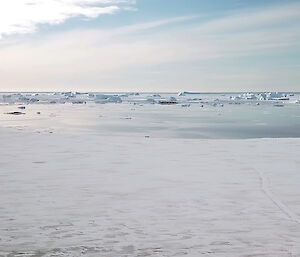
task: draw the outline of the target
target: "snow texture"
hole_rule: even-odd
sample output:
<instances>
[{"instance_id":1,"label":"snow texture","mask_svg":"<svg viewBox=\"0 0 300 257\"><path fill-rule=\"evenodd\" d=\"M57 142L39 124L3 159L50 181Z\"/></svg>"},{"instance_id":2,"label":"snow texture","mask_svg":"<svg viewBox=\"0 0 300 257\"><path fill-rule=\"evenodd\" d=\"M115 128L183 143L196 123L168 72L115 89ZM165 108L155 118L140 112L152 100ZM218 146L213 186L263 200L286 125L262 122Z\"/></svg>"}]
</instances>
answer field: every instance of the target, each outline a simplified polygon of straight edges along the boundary
<instances>
[{"instance_id":1,"label":"snow texture","mask_svg":"<svg viewBox=\"0 0 300 257\"><path fill-rule=\"evenodd\" d=\"M157 138L133 136L107 136L92 134L58 133L36 133L1 128L0 133L0 256L103 256L107 257L124 256L192 256L237 257L256 256L281 257L300 256L300 160L300 139L207 140L199 139Z\"/></svg>"}]
</instances>

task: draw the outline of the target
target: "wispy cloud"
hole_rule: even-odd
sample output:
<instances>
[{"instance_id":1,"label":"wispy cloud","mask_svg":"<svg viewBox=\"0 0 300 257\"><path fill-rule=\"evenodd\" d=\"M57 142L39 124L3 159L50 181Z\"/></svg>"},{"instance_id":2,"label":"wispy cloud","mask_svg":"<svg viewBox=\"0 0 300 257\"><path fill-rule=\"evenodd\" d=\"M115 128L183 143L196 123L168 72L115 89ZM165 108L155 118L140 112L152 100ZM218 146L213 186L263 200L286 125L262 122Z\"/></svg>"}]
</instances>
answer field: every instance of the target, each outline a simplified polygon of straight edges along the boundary
<instances>
[{"instance_id":1,"label":"wispy cloud","mask_svg":"<svg viewBox=\"0 0 300 257\"><path fill-rule=\"evenodd\" d=\"M200 17L202 17L203 16L195 15L192 15L188 16L182 16L170 18L163 19L149 22L136 24L122 27L113 31L116 34L136 33L139 32L146 30L152 29L165 26L172 24L181 23L188 21L195 20Z\"/></svg>"},{"instance_id":2,"label":"wispy cloud","mask_svg":"<svg viewBox=\"0 0 300 257\"><path fill-rule=\"evenodd\" d=\"M42 85L57 89L66 85L72 85L76 88L95 89L105 81L105 88L101 90L108 90L113 85L115 90L121 90L114 81L120 78L119 84L123 86L149 82L155 79L156 85L167 84L173 84L167 90L171 89L178 85L189 83L189 89L197 90L200 83L207 85L221 83L233 88L247 80L247 87L260 83L278 85L277 89L286 83L286 78L289 77L292 85L300 83L297 69L269 71L276 63L269 63L271 67L265 68L253 66L251 73L239 66L239 62L232 63L235 58L245 59L251 57L257 64L266 56L276 57L281 54L300 54L300 17L299 13L300 3L272 7L256 10L245 10L238 14L232 14L222 18L200 19L196 16L175 17L111 29L73 30L69 32L59 33L41 38L29 39L21 43L0 45L0 76L7 85L22 85L32 88L32 85ZM189 69L195 64L205 65L206 62L211 64L204 70ZM150 78L137 72L142 70L152 75ZM156 71L163 67L165 72L157 73L151 73L152 69ZM223 68L222 63L229 63L230 67Z\"/></svg>"},{"instance_id":3,"label":"wispy cloud","mask_svg":"<svg viewBox=\"0 0 300 257\"><path fill-rule=\"evenodd\" d=\"M202 24L199 28L199 32L204 33L211 33L215 32L222 33L236 32L255 29L254 30L265 28L283 26L288 24L291 22L300 22L300 2L296 3L279 5L262 9L256 9L240 10L240 12L229 15L222 18L213 19Z\"/></svg>"},{"instance_id":4,"label":"wispy cloud","mask_svg":"<svg viewBox=\"0 0 300 257\"><path fill-rule=\"evenodd\" d=\"M129 7L136 2L133 0L21 0L11 0L7 1L0 1L0 38L6 35L31 33L37 30L37 26L40 24L58 24L63 22L72 17L80 16L88 18L95 18L103 14L111 14L116 12L123 8Z\"/></svg>"}]
</instances>

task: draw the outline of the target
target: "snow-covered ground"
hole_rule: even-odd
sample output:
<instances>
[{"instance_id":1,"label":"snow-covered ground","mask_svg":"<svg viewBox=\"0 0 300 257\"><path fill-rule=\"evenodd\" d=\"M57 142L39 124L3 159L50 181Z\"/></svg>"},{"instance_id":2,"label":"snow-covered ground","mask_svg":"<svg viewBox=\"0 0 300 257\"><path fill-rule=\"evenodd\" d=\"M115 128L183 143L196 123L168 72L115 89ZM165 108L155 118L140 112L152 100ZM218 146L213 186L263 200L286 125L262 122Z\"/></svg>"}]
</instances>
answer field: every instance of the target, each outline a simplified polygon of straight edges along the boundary
<instances>
[{"instance_id":1,"label":"snow-covered ground","mask_svg":"<svg viewBox=\"0 0 300 257\"><path fill-rule=\"evenodd\" d=\"M223 256L258 256L281 257L300 256L300 139L206 140L202 139L158 138L135 136L107 136L96 134L54 133L31 131L17 131L2 127L0 134L0 256L98 256Z\"/></svg>"},{"instance_id":2,"label":"snow-covered ground","mask_svg":"<svg viewBox=\"0 0 300 257\"><path fill-rule=\"evenodd\" d=\"M147 101L144 95L133 94L107 97L102 96L51 94L31 95L41 100L29 103L27 94L2 95L0 113L0 257L77 256L105 257L128 256L185 256L242 257L257 256L280 257L300 256L300 105L280 100L284 108L275 107L273 100L259 100L260 104L250 99L233 99L220 95L221 100L216 100L216 95L206 95L204 100L197 100L197 96L184 93L180 96L173 96L179 103L168 105L175 99L154 95L155 102Z\"/></svg>"}]
</instances>

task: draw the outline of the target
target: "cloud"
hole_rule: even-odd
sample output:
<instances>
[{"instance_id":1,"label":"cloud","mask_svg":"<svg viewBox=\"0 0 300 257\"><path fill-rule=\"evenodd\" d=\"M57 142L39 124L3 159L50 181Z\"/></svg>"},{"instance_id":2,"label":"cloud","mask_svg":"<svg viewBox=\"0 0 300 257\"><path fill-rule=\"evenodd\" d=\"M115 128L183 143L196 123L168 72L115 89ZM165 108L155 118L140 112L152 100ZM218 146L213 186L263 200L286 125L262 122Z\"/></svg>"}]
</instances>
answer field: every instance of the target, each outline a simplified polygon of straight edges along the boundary
<instances>
[{"instance_id":1,"label":"cloud","mask_svg":"<svg viewBox=\"0 0 300 257\"><path fill-rule=\"evenodd\" d=\"M136 2L132 0L10 0L8 1L0 1L0 38L6 35L31 33L37 30L38 24L58 24L63 22L70 18L80 16L87 18L95 18L103 14L113 14L123 8L129 7Z\"/></svg>"},{"instance_id":2,"label":"cloud","mask_svg":"<svg viewBox=\"0 0 300 257\"><path fill-rule=\"evenodd\" d=\"M199 28L198 32L205 33L210 33L214 32L223 33L236 32L254 29L256 30L259 28L269 28L275 26L282 26L300 21L300 3L293 3L291 4L279 5L263 9L253 9L243 10L237 13L232 14L225 17L208 21L202 24Z\"/></svg>"},{"instance_id":3,"label":"cloud","mask_svg":"<svg viewBox=\"0 0 300 257\"><path fill-rule=\"evenodd\" d=\"M213 85L222 92L222 85L235 90L243 84L247 85L246 91L252 88L256 90L258 84L271 87L275 84L277 91L284 87L288 77L290 87L295 87L300 81L297 69L293 68L293 62L289 68L278 68L280 61L275 61L277 56L300 54L300 18L296 13L300 8L300 4L292 4L272 7L264 10L248 10L238 14L232 14L222 18L215 17L205 21L194 16L177 17L115 28L103 29L85 29L56 33L47 36L30 38L19 43L9 44L7 39L5 44L0 44L0 75L3 85L9 88L19 86L36 90L44 87L48 90L61 88L91 90L136 90L140 84L147 91L162 89L162 85L169 85L165 90L170 90L188 84L187 90L199 90L199 85ZM199 65L206 68L201 70L197 69ZM244 68L239 64L245 60ZM266 66L260 65L260 61L265 62ZM213 89L203 89L208 92ZM161 72L152 73L153 70Z\"/></svg>"},{"instance_id":4,"label":"cloud","mask_svg":"<svg viewBox=\"0 0 300 257\"><path fill-rule=\"evenodd\" d=\"M142 32L143 31L156 28L165 26L178 23L182 23L188 21L194 20L200 17L199 15L193 15L189 16L182 16L164 19L154 21L143 23L126 26L120 28L113 31L116 34L121 34Z\"/></svg>"}]
</instances>

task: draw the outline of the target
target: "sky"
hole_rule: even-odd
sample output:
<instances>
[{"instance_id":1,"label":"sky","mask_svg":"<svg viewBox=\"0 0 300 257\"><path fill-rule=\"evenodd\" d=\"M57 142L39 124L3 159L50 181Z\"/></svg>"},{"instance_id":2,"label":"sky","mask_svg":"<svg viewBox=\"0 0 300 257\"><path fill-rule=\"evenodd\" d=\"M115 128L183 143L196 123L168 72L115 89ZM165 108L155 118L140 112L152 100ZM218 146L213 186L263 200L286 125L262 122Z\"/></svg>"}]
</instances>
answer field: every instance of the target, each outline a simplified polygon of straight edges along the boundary
<instances>
[{"instance_id":1,"label":"sky","mask_svg":"<svg viewBox=\"0 0 300 257\"><path fill-rule=\"evenodd\" d=\"M0 91L71 91L126 92L130 91L159 92L196 91L201 92L279 91L300 91L300 0L294 0L73 0L1 0L0 5Z\"/></svg>"}]
</instances>

